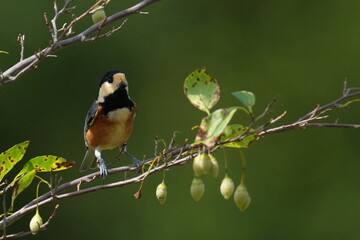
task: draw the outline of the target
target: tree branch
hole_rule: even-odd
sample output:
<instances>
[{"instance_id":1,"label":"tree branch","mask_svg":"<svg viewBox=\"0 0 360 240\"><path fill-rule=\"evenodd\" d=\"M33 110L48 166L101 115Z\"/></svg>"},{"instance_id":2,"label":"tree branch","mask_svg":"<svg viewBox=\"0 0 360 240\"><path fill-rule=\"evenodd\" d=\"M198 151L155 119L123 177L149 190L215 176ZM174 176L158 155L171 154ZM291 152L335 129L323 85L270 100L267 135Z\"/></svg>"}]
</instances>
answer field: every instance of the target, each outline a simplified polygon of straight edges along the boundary
<instances>
[{"instance_id":1,"label":"tree branch","mask_svg":"<svg viewBox=\"0 0 360 240\"><path fill-rule=\"evenodd\" d=\"M51 20L52 30L52 34L53 42L50 46L46 47L35 54L20 61L11 67L0 74L0 87L15 81L25 73L31 69L42 60L52 54L63 48L87 41L92 41L100 38L90 38L91 34L95 33L104 27L118 20L131 15L138 13L142 9L147 6L154 3L159 0L144 0L133 6L129 8L122 11L116 13L110 16L103 21L95 24L86 29L80 33L72 37L59 40L60 39L67 36L71 30L74 24L84 17L88 15L91 9L98 5L101 1L92 6L92 7L79 17L73 20L58 39L57 34L57 28L55 22L59 15L68 9L68 5L74 0L66 0L63 8L59 12L57 11L56 0L54 7L55 13L55 17ZM106 36L109 36L112 32L110 31ZM107 4L109 1L104 2ZM47 20L46 14L45 19Z\"/></svg>"},{"instance_id":2,"label":"tree branch","mask_svg":"<svg viewBox=\"0 0 360 240\"><path fill-rule=\"evenodd\" d=\"M188 163L194 157L198 154L198 145L185 143L183 147L173 148L172 144L155 157L145 160L143 164L142 173L132 178L105 184L102 184L86 188L80 188L84 185L99 178L99 172L92 173L57 186L52 189L38 198L38 205L42 206L58 199L62 199L74 197L96 191L119 187L140 182L153 173L176 166ZM360 91L352 93L348 91L343 96L329 103L322 106L318 106L312 111L302 117L293 123L270 128L268 127L284 117L286 112L274 118L272 118L265 124L252 131L248 131L237 137L223 142L219 142L208 151L213 151L217 148L222 146L227 143L241 141L248 136L253 135L257 136L257 140L267 135L298 129L317 128L349 128L360 129L360 124L334 123L313 123L313 121L320 120L328 117L321 114L334 107L335 107L343 101L355 97L360 96ZM21 218L26 214L36 208L37 199L34 199L17 211L11 215L7 215L0 223L0 228L4 228L5 223L7 227ZM140 170L130 165L109 169L109 175L131 172ZM270 111L268 106L260 116L264 116ZM5 184L4 189L8 189ZM144 167L148 167L146 171Z\"/></svg>"}]
</instances>

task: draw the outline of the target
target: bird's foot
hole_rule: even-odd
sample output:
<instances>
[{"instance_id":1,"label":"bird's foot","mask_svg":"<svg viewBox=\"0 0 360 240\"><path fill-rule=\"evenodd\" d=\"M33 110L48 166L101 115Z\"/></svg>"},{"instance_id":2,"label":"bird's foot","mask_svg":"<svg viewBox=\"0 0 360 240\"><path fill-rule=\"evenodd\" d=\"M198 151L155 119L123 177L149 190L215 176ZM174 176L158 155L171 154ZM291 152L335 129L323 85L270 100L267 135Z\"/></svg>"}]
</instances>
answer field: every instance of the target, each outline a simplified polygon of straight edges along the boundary
<instances>
[{"instance_id":1,"label":"bird's foot","mask_svg":"<svg viewBox=\"0 0 360 240\"><path fill-rule=\"evenodd\" d=\"M133 162L133 166L137 168L143 165L143 161L140 160L135 157L127 151L126 147L126 143L124 144L120 147L120 152L124 153L126 155L130 158L131 158Z\"/></svg>"},{"instance_id":2,"label":"bird's foot","mask_svg":"<svg viewBox=\"0 0 360 240\"><path fill-rule=\"evenodd\" d=\"M133 164L135 167L139 167L143 165L143 161L140 160L135 157L125 150L124 152L123 150L124 154L125 154L130 158L132 159L133 163Z\"/></svg>"},{"instance_id":3,"label":"bird's foot","mask_svg":"<svg viewBox=\"0 0 360 240\"><path fill-rule=\"evenodd\" d=\"M99 158L98 160L99 168L100 176L103 180L104 179L108 177L108 172L105 161L101 158Z\"/></svg>"},{"instance_id":4,"label":"bird's foot","mask_svg":"<svg viewBox=\"0 0 360 240\"><path fill-rule=\"evenodd\" d=\"M99 148L95 149L95 155L97 159L98 163L99 170L100 174L100 177L103 179L107 178L108 174L108 169L107 171L106 163L102 157L101 156L101 149L97 149Z\"/></svg>"}]
</instances>

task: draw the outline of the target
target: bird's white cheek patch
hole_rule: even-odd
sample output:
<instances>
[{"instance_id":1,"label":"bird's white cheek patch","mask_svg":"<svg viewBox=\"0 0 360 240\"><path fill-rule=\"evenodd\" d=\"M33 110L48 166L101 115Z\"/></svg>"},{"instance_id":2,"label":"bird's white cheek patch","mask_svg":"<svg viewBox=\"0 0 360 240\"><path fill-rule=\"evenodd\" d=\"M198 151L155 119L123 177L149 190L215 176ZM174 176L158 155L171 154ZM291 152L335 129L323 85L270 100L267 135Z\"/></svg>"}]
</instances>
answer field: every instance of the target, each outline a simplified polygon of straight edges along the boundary
<instances>
[{"instance_id":1,"label":"bird's white cheek patch","mask_svg":"<svg viewBox=\"0 0 360 240\"><path fill-rule=\"evenodd\" d=\"M114 111L109 112L108 115L108 119L112 121L122 121L126 122L130 115L131 114L129 109L127 108L122 108Z\"/></svg>"},{"instance_id":2,"label":"bird's white cheek patch","mask_svg":"<svg viewBox=\"0 0 360 240\"><path fill-rule=\"evenodd\" d=\"M104 102L104 98L109 95L113 93L116 89L116 85L111 83L106 82L103 84L102 85L99 90L98 101L99 102Z\"/></svg>"}]
</instances>

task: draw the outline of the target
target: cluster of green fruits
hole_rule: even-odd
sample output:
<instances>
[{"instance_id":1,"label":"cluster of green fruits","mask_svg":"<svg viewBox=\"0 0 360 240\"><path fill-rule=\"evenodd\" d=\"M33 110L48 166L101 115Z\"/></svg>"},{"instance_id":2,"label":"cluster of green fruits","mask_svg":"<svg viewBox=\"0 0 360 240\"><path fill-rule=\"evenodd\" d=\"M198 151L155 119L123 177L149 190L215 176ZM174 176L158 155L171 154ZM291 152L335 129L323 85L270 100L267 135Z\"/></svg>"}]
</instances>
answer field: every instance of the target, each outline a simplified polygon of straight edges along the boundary
<instances>
[{"instance_id":1,"label":"cluster of green fruits","mask_svg":"<svg viewBox=\"0 0 360 240\"><path fill-rule=\"evenodd\" d=\"M191 185L191 195L195 201L199 201L204 194L205 190L205 186L200 176L209 174L211 176L215 178L218 177L219 165L216 159L212 154L204 153L199 153L194 159L193 164L194 178ZM234 198L235 203L241 211L245 211L249 205L251 201L250 195L249 194L244 183L240 183L237 187L235 191ZM220 187L220 191L224 199L229 199L234 192L235 186L233 180L226 174L221 183Z\"/></svg>"},{"instance_id":2,"label":"cluster of green fruits","mask_svg":"<svg viewBox=\"0 0 360 240\"><path fill-rule=\"evenodd\" d=\"M205 193L205 185L203 181L200 177L203 175L209 175L215 178L218 176L219 169L219 165L216 159L213 155L206 153L200 153L194 158L193 162L193 166L194 176L190 189L191 195L195 201L199 201ZM220 191L222 195L226 200L230 198L234 192L234 200L238 208L242 211L246 210L250 204L251 198L243 181L235 188L233 180L226 174L220 185ZM167 194L167 189L164 181L158 185L156 191L156 196L160 203L163 204L166 202Z\"/></svg>"}]
</instances>

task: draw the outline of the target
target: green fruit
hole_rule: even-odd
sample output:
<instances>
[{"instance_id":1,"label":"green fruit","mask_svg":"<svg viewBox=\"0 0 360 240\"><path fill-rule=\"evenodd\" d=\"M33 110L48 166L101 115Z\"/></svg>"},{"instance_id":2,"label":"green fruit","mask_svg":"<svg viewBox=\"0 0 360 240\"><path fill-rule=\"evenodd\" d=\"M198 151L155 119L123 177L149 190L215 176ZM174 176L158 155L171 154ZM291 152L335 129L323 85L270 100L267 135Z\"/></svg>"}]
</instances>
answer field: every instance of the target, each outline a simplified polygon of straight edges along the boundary
<instances>
[{"instance_id":1,"label":"green fruit","mask_svg":"<svg viewBox=\"0 0 360 240\"><path fill-rule=\"evenodd\" d=\"M219 169L219 165L216 159L213 155L209 154L209 157L211 161L211 168L209 173L212 177L216 178L218 175Z\"/></svg>"},{"instance_id":2,"label":"green fruit","mask_svg":"<svg viewBox=\"0 0 360 240\"><path fill-rule=\"evenodd\" d=\"M29 225L30 229L31 230L33 235L35 235L38 231L43 223L43 221L40 215L39 214L38 210L37 208L36 213L32 218Z\"/></svg>"},{"instance_id":3,"label":"green fruit","mask_svg":"<svg viewBox=\"0 0 360 240\"><path fill-rule=\"evenodd\" d=\"M220 191L222 195L225 199L229 199L233 193L235 187L232 179L226 175L225 176L220 186Z\"/></svg>"},{"instance_id":4,"label":"green fruit","mask_svg":"<svg viewBox=\"0 0 360 240\"><path fill-rule=\"evenodd\" d=\"M105 14L104 7L102 6L98 6L100 7L97 7L91 11L92 15L91 16L94 23L97 23L106 19L106 12Z\"/></svg>"},{"instance_id":5,"label":"green fruit","mask_svg":"<svg viewBox=\"0 0 360 240\"><path fill-rule=\"evenodd\" d=\"M249 204L250 206L251 198L247 190L245 185L241 183L236 189L234 196L234 200L237 206L240 210L240 211L244 211L248 208Z\"/></svg>"},{"instance_id":6,"label":"green fruit","mask_svg":"<svg viewBox=\"0 0 360 240\"><path fill-rule=\"evenodd\" d=\"M200 154L196 156L193 161L193 168L194 174L196 177L200 177L203 173L202 167L201 164L202 160L201 159Z\"/></svg>"},{"instance_id":7,"label":"green fruit","mask_svg":"<svg viewBox=\"0 0 360 240\"><path fill-rule=\"evenodd\" d=\"M205 175L209 173L212 166L212 165L209 155L207 153L204 153L200 154L200 156L201 161L200 163L202 170L203 174Z\"/></svg>"},{"instance_id":8,"label":"green fruit","mask_svg":"<svg viewBox=\"0 0 360 240\"><path fill-rule=\"evenodd\" d=\"M204 194L205 190L205 186L203 182L200 178L194 178L191 185L191 195L195 201L199 201L202 197Z\"/></svg>"},{"instance_id":9,"label":"green fruit","mask_svg":"<svg viewBox=\"0 0 360 240\"><path fill-rule=\"evenodd\" d=\"M164 204L166 202L167 194L167 188L164 182L163 182L157 186L156 192L156 196L160 203L160 204Z\"/></svg>"}]
</instances>

